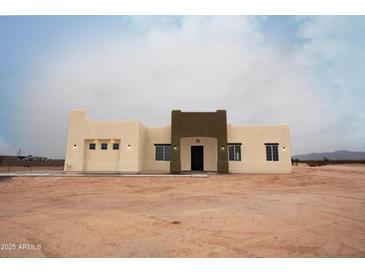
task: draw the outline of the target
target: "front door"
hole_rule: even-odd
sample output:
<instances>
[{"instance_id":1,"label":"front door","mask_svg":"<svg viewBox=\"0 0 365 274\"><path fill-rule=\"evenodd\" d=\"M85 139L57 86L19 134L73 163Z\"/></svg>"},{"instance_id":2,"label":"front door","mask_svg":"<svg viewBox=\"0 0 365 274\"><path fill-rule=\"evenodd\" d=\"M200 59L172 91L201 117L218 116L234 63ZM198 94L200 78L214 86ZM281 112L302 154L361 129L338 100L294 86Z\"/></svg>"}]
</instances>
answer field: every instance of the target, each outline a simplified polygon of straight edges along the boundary
<instances>
[{"instance_id":1,"label":"front door","mask_svg":"<svg viewBox=\"0 0 365 274\"><path fill-rule=\"evenodd\" d=\"M203 165L204 167L203 158L203 146L192 146L191 149L191 170L194 171L203 171Z\"/></svg>"}]
</instances>

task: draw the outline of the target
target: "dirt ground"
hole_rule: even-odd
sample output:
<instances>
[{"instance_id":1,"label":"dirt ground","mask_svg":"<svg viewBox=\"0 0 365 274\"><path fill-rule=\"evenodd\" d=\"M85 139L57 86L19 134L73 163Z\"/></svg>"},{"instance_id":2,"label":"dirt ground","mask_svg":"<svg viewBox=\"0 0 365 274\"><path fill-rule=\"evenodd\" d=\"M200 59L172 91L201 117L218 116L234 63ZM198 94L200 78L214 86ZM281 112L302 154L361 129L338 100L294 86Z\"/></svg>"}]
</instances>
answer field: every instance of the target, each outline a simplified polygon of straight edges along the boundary
<instances>
[{"instance_id":1,"label":"dirt ground","mask_svg":"<svg viewBox=\"0 0 365 274\"><path fill-rule=\"evenodd\" d=\"M172 177L17 177L0 179L0 239L1 245L0 257L365 257L365 165L344 165L340 166L308 167L303 166L295 167L292 174L261 174L215 175L204 178Z\"/></svg>"},{"instance_id":2,"label":"dirt ground","mask_svg":"<svg viewBox=\"0 0 365 274\"><path fill-rule=\"evenodd\" d=\"M47 172L48 171L63 171L64 167L65 166L0 166L0 173L7 173L23 171L26 172L43 171Z\"/></svg>"}]
</instances>

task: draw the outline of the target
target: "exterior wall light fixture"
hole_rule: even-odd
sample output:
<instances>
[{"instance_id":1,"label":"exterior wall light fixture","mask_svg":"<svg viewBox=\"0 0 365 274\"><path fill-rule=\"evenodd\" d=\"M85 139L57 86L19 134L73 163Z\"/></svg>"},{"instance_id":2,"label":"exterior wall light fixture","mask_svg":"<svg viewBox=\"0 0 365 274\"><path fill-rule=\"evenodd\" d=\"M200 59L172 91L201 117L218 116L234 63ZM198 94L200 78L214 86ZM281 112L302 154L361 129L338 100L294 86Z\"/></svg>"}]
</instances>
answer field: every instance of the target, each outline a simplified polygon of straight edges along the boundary
<instances>
[{"instance_id":1,"label":"exterior wall light fixture","mask_svg":"<svg viewBox=\"0 0 365 274\"><path fill-rule=\"evenodd\" d=\"M221 146L221 150L224 150L226 148L223 146Z\"/></svg>"},{"instance_id":2,"label":"exterior wall light fixture","mask_svg":"<svg viewBox=\"0 0 365 274\"><path fill-rule=\"evenodd\" d=\"M127 149L130 150L131 149L131 145L129 144L128 143Z\"/></svg>"},{"instance_id":3,"label":"exterior wall light fixture","mask_svg":"<svg viewBox=\"0 0 365 274\"><path fill-rule=\"evenodd\" d=\"M76 149L77 147L76 143L75 145L74 143L73 148Z\"/></svg>"},{"instance_id":4,"label":"exterior wall light fixture","mask_svg":"<svg viewBox=\"0 0 365 274\"><path fill-rule=\"evenodd\" d=\"M197 144L201 142L200 141L199 139L196 139L196 142Z\"/></svg>"},{"instance_id":5,"label":"exterior wall light fixture","mask_svg":"<svg viewBox=\"0 0 365 274\"><path fill-rule=\"evenodd\" d=\"M174 150L177 150L177 146L175 144L174 146Z\"/></svg>"},{"instance_id":6,"label":"exterior wall light fixture","mask_svg":"<svg viewBox=\"0 0 365 274\"><path fill-rule=\"evenodd\" d=\"M283 148L284 152L286 149L285 145Z\"/></svg>"}]
</instances>

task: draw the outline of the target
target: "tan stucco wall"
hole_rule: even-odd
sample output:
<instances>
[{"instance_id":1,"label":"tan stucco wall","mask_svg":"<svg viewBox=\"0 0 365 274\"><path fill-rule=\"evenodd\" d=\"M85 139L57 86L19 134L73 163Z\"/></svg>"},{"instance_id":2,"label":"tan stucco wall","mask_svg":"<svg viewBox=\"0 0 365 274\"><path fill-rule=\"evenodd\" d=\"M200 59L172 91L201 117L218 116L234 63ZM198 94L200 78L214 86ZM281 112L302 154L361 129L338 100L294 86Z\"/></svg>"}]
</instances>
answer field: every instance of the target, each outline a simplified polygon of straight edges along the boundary
<instances>
[{"instance_id":1,"label":"tan stucco wall","mask_svg":"<svg viewBox=\"0 0 365 274\"><path fill-rule=\"evenodd\" d=\"M155 144L169 144L171 137L171 126L156 128L146 128L137 120L132 120L123 122L119 121L95 121L86 117L86 112L82 110L75 110L70 113L68 135L68 141L66 153L65 171L84 172L135 172L146 171L169 172L169 161L155 161ZM120 142L119 150L112 150L112 142ZM108 143L108 150L100 150L100 144L101 142ZM89 143L96 143L96 150L89 150Z\"/></svg>"},{"instance_id":2,"label":"tan stucco wall","mask_svg":"<svg viewBox=\"0 0 365 274\"><path fill-rule=\"evenodd\" d=\"M86 113L82 110L75 110L70 113L69 118L68 134L68 138L66 152L65 166L64 167L65 171L83 171L84 161L84 137ZM76 148L73 146L76 145Z\"/></svg>"},{"instance_id":3,"label":"tan stucco wall","mask_svg":"<svg viewBox=\"0 0 365 274\"><path fill-rule=\"evenodd\" d=\"M65 166L65 171L92 171L88 168L94 167L96 171L111 171L110 156L114 159L119 159L117 171L130 172L137 172L142 170L142 165L139 159L142 158L143 146L141 145L144 132L144 128L138 120L132 120L124 122L116 121L108 122L104 122L87 119L85 111L80 110L78 111L72 111L70 115L67 148ZM111 140L120 140L119 157L114 152L116 151L110 151L111 147ZM99 144L102 140L106 140L110 143L107 151L101 150ZM89 151L87 145L92 140L98 143L95 151ZM91 156L91 167L90 161L83 161L87 155Z\"/></svg>"},{"instance_id":4,"label":"tan stucco wall","mask_svg":"<svg viewBox=\"0 0 365 274\"><path fill-rule=\"evenodd\" d=\"M191 146L203 146L204 167L204 171L217 171L217 139L209 137L185 137L181 139L181 144L180 142L181 150L181 171L191 171ZM196 143L197 138L201 142Z\"/></svg>"},{"instance_id":5,"label":"tan stucco wall","mask_svg":"<svg viewBox=\"0 0 365 274\"><path fill-rule=\"evenodd\" d=\"M155 144L171 144L171 126L151 128L144 127L142 123L137 120L121 121L97 121L87 118L84 110L77 110L70 113L69 121L68 140L66 154L65 171L76 172L154 172L170 172L170 161L155 161ZM291 172L291 152L289 127L285 125L261 126L237 126L227 124L227 131L228 143L242 143L242 161L229 161L229 171L233 173L248 172ZM200 145L204 146L204 171L217 171L217 139L208 137L191 137L181 138L181 170L191 170L191 145ZM265 143L279 143L279 161L266 161ZM112 142L120 142L119 150L112 150ZM108 143L108 150L101 150L99 145L103 142ZM89 142L96 143L96 150L89 150ZM201 140L199 144L195 143L197 138Z\"/></svg>"},{"instance_id":6,"label":"tan stucco wall","mask_svg":"<svg viewBox=\"0 0 365 274\"><path fill-rule=\"evenodd\" d=\"M238 126L227 124L227 133L228 143L242 143L241 152L241 161L229 161L229 170L231 173L252 172L291 172L291 149L289 127L286 125L258 125ZM266 152L265 143L279 143L279 161L266 161Z\"/></svg>"},{"instance_id":7,"label":"tan stucco wall","mask_svg":"<svg viewBox=\"0 0 365 274\"><path fill-rule=\"evenodd\" d=\"M169 172L170 168L170 161L155 161L155 144L170 144L171 136L171 129L170 125L165 127L155 128L145 128L144 144L143 163L143 170L147 172L150 171L154 171Z\"/></svg>"}]
</instances>

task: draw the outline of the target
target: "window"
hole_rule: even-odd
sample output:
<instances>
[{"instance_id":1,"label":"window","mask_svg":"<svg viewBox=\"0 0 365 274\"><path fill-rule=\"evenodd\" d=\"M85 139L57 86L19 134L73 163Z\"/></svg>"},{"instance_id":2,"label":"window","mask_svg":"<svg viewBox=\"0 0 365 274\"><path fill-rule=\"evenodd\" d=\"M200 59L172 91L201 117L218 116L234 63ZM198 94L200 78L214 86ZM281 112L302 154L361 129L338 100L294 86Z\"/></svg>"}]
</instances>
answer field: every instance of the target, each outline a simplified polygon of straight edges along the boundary
<instances>
[{"instance_id":1,"label":"window","mask_svg":"<svg viewBox=\"0 0 365 274\"><path fill-rule=\"evenodd\" d=\"M279 161L278 148L279 144L277 143L267 143L265 144L266 148L266 157L267 161Z\"/></svg>"},{"instance_id":2,"label":"window","mask_svg":"<svg viewBox=\"0 0 365 274\"><path fill-rule=\"evenodd\" d=\"M239 143L237 144L228 144L229 161L241 161L241 144Z\"/></svg>"},{"instance_id":3,"label":"window","mask_svg":"<svg viewBox=\"0 0 365 274\"><path fill-rule=\"evenodd\" d=\"M89 150L95 150L96 146L96 144L94 143L90 143L89 146Z\"/></svg>"},{"instance_id":4,"label":"window","mask_svg":"<svg viewBox=\"0 0 365 274\"><path fill-rule=\"evenodd\" d=\"M107 143L101 143L101 150L107 150Z\"/></svg>"},{"instance_id":5,"label":"window","mask_svg":"<svg viewBox=\"0 0 365 274\"><path fill-rule=\"evenodd\" d=\"M171 145L169 144L156 144L155 147L155 160L158 161L170 161L171 149Z\"/></svg>"},{"instance_id":6,"label":"window","mask_svg":"<svg viewBox=\"0 0 365 274\"><path fill-rule=\"evenodd\" d=\"M113 150L119 150L119 143L113 143Z\"/></svg>"}]
</instances>

